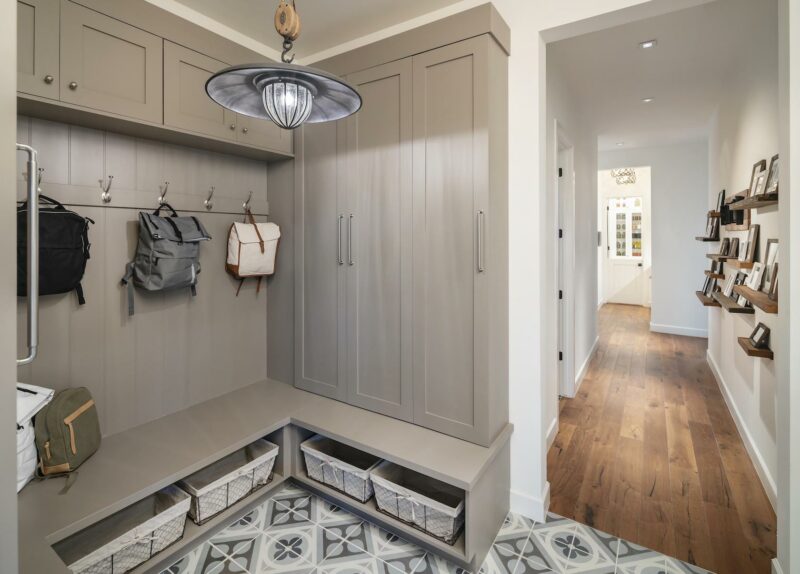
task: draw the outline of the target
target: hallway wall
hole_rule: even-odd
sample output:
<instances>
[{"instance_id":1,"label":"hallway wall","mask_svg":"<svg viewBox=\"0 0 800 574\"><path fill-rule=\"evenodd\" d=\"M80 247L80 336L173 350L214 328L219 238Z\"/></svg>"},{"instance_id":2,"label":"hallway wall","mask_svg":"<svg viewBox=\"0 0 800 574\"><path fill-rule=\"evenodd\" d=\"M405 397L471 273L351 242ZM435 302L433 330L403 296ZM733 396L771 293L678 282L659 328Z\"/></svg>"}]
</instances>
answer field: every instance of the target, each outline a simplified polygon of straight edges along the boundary
<instances>
[{"instance_id":1,"label":"hallway wall","mask_svg":"<svg viewBox=\"0 0 800 574\"><path fill-rule=\"evenodd\" d=\"M717 112L711 122L709 146L710 167L707 208L715 204L718 191L725 188L729 195L749 187L753 164L762 159L768 160L779 151L777 8L777 2L770 1L758 6L748 33L752 50L731 75L731 82ZM774 361L749 358L739 347L736 337L749 336L757 323L762 322L772 329L774 343L778 326L778 315L764 313L757 309L754 315L733 315L711 307L709 313L709 342L708 357L755 465L774 506L776 494L777 449L776 438L777 379ZM779 216L777 206L751 212L751 223L760 225L758 262L764 260L767 239L779 237ZM746 237L746 232L728 232L723 229L722 237Z\"/></svg>"},{"instance_id":2,"label":"hallway wall","mask_svg":"<svg viewBox=\"0 0 800 574\"><path fill-rule=\"evenodd\" d=\"M565 265L573 268L571 287L565 287L565 299L574 305L572 313L565 318L574 337L574 348L565 350L565 374L576 381L576 389L597 343L597 260L596 255L597 207L596 197L597 183L597 136L592 126L586 122L556 66L550 65L547 70L547 172L548 190L545 209L553 238L557 236L558 222L558 176L556 172L556 153L557 147L556 120L563 132L567 134L574 149L574 198L564 206L564 233ZM546 405L544 430L549 443L554 437L557 425L559 383L556 369L544 376ZM557 301L558 280L555 274L543 273L544 294L550 294L553 302ZM548 324L556 325L558 320L558 305L542 305L541 311L547 318ZM558 246L546 252L547 268L557 268ZM556 356L559 350L556 338L552 336L551 356Z\"/></svg>"},{"instance_id":3,"label":"hallway wall","mask_svg":"<svg viewBox=\"0 0 800 574\"><path fill-rule=\"evenodd\" d=\"M651 166L652 310L650 328L654 331L688 336L707 337L707 314L698 305L694 292L702 286L703 271L706 267L705 248L693 238L703 233L706 221L704 215L707 211L708 151L706 141L691 141L685 143L655 147L600 151L597 167L602 170L622 167Z\"/></svg>"}]
</instances>

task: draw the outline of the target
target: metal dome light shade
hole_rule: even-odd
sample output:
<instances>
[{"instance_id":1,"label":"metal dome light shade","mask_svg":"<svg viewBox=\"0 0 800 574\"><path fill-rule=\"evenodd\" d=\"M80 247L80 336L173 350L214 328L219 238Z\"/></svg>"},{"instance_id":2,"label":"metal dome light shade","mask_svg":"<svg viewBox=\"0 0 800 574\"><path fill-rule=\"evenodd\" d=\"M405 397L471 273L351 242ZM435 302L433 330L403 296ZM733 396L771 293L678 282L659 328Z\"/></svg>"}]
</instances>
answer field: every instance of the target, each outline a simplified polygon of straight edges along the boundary
<instances>
[{"instance_id":1,"label":"metal dome light shade","mask_svg":"<svg viewBox=\"0 0 800 574\"><path fill-rule=\"evenodd\" d=\"M250 64L229 67L213 75L206 83L206 91L210 98L222 106L242 115L271 120L284 129L293 129L305 123L317 123L337 120L353 114L361 108L362 100L357 91L348 84L335 76L314 68L284 63Z\"/></svg>"},{"instance_id":2,"label":"metal dome light shade","mask_svg":"<svg viewBox=\"0 0 800 574\"><path fill-rule=\"evenodd\" d=\"M275 29L283 38L282 63L240 65L227 68L215 74L206 82L205 89L210 98L222 106L237 113L257 118L269 119L284 129L294 129L305 123L317 123L337 120L348 116L358 111L363 103L356 90L340 78L317 69L291 64L295 56L287 57L300 33L301 23L294 0L280 0L275 16Z\"/></svg>"}]
</instances>

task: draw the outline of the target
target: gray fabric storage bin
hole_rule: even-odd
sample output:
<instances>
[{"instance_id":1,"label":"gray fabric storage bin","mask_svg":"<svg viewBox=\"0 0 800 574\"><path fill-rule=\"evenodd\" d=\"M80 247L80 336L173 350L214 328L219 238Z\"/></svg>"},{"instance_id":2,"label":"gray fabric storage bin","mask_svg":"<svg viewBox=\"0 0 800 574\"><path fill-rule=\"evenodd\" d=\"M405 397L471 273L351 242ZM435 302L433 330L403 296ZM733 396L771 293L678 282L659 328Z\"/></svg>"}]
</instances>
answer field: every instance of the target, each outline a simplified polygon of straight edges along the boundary
<instances>
[{"instance_id":1,"label":"gray fabric storage bin","mask_svg":"<svg viewBox=\"0 0 800 574\"><path fill-rule=\"evenodd\" d=\"M315 435L301 444L301 449L304 455L307 472L309 477L344 493L361 502L367 502L374 494L369 472L381 462L380 458L319 435Z\"/></svg>"},{"instance_id":2,"label":"gray fabric storage bin","mask_svg":"<svg viewBox=\"0 0 800 574\"><path fill-rule=\"evenodd\" d=\"M385 461L370 473L374 487L376 500L379 510L413 526L451 545L456 542L464 525L464 504L465 494L463 490L398 465Z\"/></svg>"},{"instance_id":3,"label":"gray fabric storage bin","mask_svg":"<svg viewBox=\"0 0 800 574\"><path fill-rule=\"evenodd\" d=\"M190 504L190 496L175 486L170 486L130 506L54 545L54 549L74 574L122 574L129 571L182 538L187 514Z\"/></svg>"},{"instance_id":4,"label":"gray fabric storage bin","mask_svg":"<svg viewBox=\"0 0 800 574\"><path fill-rule=\"evenodd\" d=\"M191 495L192 499L189 514L195 523L201 524L229 507L246 496L270 482L275 459L279 450L278 446L263 439L256 441L178 482L179 486Z\"/></svg>"}]
</instances>

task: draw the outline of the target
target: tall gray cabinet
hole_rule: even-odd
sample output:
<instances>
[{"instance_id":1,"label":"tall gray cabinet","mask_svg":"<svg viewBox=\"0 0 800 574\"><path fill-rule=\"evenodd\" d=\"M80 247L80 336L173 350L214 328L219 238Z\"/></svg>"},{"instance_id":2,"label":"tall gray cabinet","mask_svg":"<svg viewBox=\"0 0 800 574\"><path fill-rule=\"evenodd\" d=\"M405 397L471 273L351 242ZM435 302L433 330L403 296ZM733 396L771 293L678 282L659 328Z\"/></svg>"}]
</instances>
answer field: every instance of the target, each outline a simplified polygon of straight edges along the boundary
<instances>
[{"instance_id":1,"label":"tall gray cabinet","mask_svg":"<svg viewBox=\"0 0 800 574\"><path fill-rule=\"evenodd\" d=\"M335 124L305 127L296 147L296 217L295 386L487 446L507 422L507 126L506 54L490 34L485 34L346 75L365 100L361 112Z\"/></svg>"}]
</instances>

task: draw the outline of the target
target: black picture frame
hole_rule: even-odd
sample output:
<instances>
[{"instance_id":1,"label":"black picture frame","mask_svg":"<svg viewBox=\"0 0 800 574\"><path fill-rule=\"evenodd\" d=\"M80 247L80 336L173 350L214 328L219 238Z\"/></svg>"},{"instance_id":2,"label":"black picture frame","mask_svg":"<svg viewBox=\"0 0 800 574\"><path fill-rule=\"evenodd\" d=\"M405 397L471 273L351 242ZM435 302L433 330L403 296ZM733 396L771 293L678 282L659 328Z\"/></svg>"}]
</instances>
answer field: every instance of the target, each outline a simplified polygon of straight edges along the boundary
<instances>
[{"instance_id":1,"label":"black picture frame","mask_svg":"<svg viewBox=\"0 0 800 574\"><path fill-rule=\"evenodd\" d=\"M719 213L721 213L723 209L725 198L725 190L723 189L724 190L720 191L718 195L716 211Z\"/></svg>"},{"instance_id":2,"label":"black picture frame","mask_svg":"<svg viewBox=\"0 0 800 574\"><path fill-rule=\"evenodd\" d=\"M770 329L762 323L758 323L749 337L750 343L756 348L763 349L769 346Z\"/></svg>"}]
</instances>

